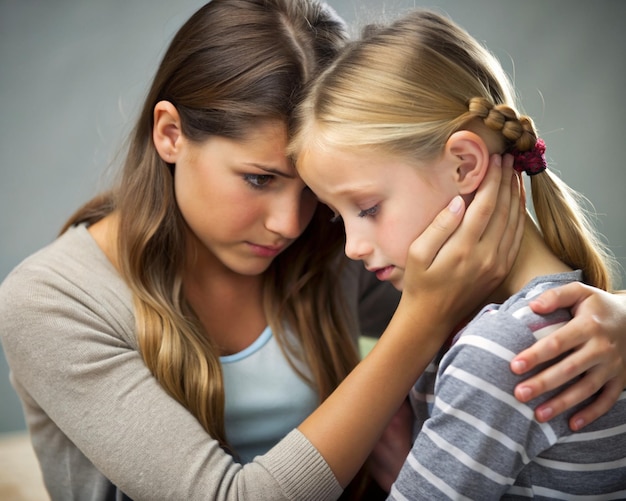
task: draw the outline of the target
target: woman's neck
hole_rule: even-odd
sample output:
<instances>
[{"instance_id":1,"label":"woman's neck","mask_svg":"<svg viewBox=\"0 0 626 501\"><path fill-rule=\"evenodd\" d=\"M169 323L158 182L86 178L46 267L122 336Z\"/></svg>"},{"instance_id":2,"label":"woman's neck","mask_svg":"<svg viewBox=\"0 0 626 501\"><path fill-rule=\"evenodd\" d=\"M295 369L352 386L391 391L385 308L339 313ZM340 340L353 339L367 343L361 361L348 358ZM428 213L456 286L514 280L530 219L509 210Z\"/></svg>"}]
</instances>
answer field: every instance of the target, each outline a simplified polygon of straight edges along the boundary
<instances>
[{"instance_id":1,"label":"woman's neck","mask_svg":"<svg viewBox=\"0 0 626 501\"><path fill-rule=\"evenodd\" d=\"M519 252L511 270L500 285L490 296L488 302L501 303L520 290L532 280L537 277L547 275L572 271L572 268L564 263L550 250L533 220L528 218Z\"/></svg>"},{"instance_id":2,"label":"woman's neck","mask_svg":"<svg viewBox=\"0 0 626 501\"><path fill-rule=\"evenodd\" d=\"M116 210L88 227L89 232L107 258L120 273L121 270L118 255L118 249L117 242L119 227L119 213Z\"/></svg>"},{"instance_id":3,"label":"woman's neck","mask_svg":"<svg viewBox=\"0 0 626 501\"><path fill-rule=\"evenodd\" d=\"M267 323L263 306L263 275L241 275L228 268L214 255L193 238L189 238L188 243L189 258L183 276L183 285L184 295L197 316L205 331L217 348L220 355L226 355L240 352L254 342L265 328Z\"/></svg>"}]
</instances>

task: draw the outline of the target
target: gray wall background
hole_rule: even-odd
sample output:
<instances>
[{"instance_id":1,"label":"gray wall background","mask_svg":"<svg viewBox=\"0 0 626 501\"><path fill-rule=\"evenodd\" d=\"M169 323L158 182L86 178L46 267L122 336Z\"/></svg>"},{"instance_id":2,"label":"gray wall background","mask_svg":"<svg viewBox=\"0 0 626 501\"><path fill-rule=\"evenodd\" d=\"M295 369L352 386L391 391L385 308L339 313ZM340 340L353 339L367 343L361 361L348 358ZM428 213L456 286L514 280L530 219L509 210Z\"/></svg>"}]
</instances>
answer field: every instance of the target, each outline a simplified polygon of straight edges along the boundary
<instances>
[{"instance_id":1,"label":"gray wall background","mask_svg":"<svg viewBox=\"0 0 626 501\"><path fill-rule=\"evenodd\" d=\"M127 133L149 82L172 34L204 1L195 0L109 0L102 2L79 0L0 0L0 280L27 255L51 241L66 218L82 203L106 185L109 171L116 166L120 143ZM394 17L397 13L414 6L433 7L445 11L491 49L513 76L525 110L534 118L548 146L550 163L571 185L590 199L600 216L596 223L622 265L626 267L626 226L624 192L626 177L622 152L625 113L626 63L624 52L626 45L626 3L619 0L526 0L518 3L499 0L364 0L328 0L354 28L368 21ZM20 404L9 382L7 364L0 349L0 432L25 429Z\"/></svg>"}]
</instances>

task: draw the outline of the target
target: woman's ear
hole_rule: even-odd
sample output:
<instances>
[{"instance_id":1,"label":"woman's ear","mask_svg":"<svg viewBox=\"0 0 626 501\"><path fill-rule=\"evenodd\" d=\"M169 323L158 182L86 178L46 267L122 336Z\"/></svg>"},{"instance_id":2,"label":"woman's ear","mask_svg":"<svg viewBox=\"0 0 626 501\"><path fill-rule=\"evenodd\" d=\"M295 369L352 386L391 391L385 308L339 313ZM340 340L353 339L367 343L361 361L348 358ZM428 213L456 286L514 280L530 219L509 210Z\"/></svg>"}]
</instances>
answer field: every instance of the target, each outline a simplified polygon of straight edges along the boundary
<instances>
[{"instance_id":1,"label":"woman's ear","mask_svg":"<svg viewBox=\"0 0 626 501\"><path fill-rule=\"evenodd\" d=\"M181 143L181 126L179 113L174 105L168 101L160 101L154 106L153 116L154 120L153 131L153 140L156 150L163 161L171 164L176 163L180 151Z\"/></svg>"},{"instance_id":2,"label":"woman's ear","mask_svg":"<svg viewBox=\"0 0 626 501\"><path fill-rule=\"evenodd\" d=\"M478 187L486 174L489 163L489 152L486 143L480 136L473 132L466 130L462 130L452 134L446 143L445 150L447 155L452 161L452 165L454 169L453 176L461 195L473 193Z\"/></svg>"}]
</instances>

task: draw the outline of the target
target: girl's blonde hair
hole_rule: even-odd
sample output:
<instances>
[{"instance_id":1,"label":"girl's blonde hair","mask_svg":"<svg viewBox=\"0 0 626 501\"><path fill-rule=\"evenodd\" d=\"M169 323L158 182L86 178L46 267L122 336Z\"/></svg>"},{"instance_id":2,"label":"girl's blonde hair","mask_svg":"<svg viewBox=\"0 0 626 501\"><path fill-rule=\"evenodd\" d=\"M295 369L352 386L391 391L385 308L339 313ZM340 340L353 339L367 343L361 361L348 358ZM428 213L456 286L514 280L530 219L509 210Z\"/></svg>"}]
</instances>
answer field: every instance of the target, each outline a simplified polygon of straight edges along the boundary
<instances>
[{"instance_id":1,"label":"girl's blonde hair","mask_svg":"<svg viewBox=\"0 0 626 501\"><path fill-rule=\"evenodd\" d=\"M115 210L120 214L118 257L122 275L133 292L138 343L146 365L166 391L194 415L210 435L228 449L224 420L224 388L218 352L183 295L182 274L185 264L185 225L175 199L172 172L176 168L160 159L152 140L154 104L164 99L174 104L180 114L184 136L199 143L214 135L235 139L243 137L260 124L274 119L290 124L292 111L301 98L306 82L336 56L348 37L342 20L327 6L312 0L213 0L197 11L177 32L161 62L130 141L128 153L118 184L109 192L94 198L69 219L62 232L74 224L94 223ZM343 242L341 229L329 223L331 214L321 205L303 234L273 262L264 277L264 305L268 321L290 361L299 357L311 370L312 384L324 400L358 361L358 355L344 308L337 296L337 265ZM303 352L296 352L284 338L286 325L297 337Z\"/></svg>"},{"instance_id":2,"label":"girl's blonde hair","mask_svg":"<svg viewBox=\"0 0 626 501\"><path fill-rule=\"evenodd\" d=\"M303 151L314 142L316 147L359 148L367 147L421 161L429 161L441 155L449 136L479 120L500 137L505 152L514 149L524 152L534 148L538 135L531 118L517 112L512 86L498 60L463 29L442 15L431 11L414 10L386 27L371 26L365 29L362 39L351 43L338 59L317 79L296 115L296 133L288 151L294 155ZM594 232L578 199L579 195L549 171L531 176L533 202L537 218L547 244L562 261L576 269L583 269L585 282L600 288L611 290L611 267L613 262L606 248Z\"/></svg>"}]
</instances>

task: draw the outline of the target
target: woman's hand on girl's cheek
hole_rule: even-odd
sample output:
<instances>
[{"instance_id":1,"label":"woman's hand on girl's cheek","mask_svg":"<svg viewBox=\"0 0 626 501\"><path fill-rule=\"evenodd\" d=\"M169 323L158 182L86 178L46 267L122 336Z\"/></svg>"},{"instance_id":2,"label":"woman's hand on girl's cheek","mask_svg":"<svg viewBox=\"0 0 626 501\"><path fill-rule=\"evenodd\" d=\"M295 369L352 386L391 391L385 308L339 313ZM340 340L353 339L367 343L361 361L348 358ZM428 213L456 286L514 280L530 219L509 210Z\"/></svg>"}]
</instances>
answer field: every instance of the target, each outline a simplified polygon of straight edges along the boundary
<instances>
[{"instance_id":1,"label":"woman's hand on girl's cheek","mask_svg":"<svg viewBox=\"0 0 626 501\"><path fill-rule=\"evenodd\" d=\"M509 272L519 249L525 220L525 202L523 186L512 168L512 156L492 155L489 169L472 202L463 213L463 200L459 197L452 201L411 245L404 280L402 303L410 299L412 305L438 314L443 322L452 329L480 305Z\"/></svg>"},{"instance_id":2,"label":"woman's hand on girl's cheek","mask_svg":"<svg viewBox=\"0 0 626 501\"><path fill-rule=\"evenodd\" d=\"M626 295L609 293L580 283L573 283L547 291L529 305L537 313L547 313L560 308L570 308L574 318L564 326L517 355L511 362L511 368L515 373L522 374L542 363L564 354L571 352L559 362L516 386L515 396L523 402L528 401L564 384L576 377L582 375L580 380L555 397L537 407L535 411L538 421L546 421L599 392L591 404L570 417L570 427L576 431L603 415L613 406L626 384Z\"/></svg>"}]
</instances>

